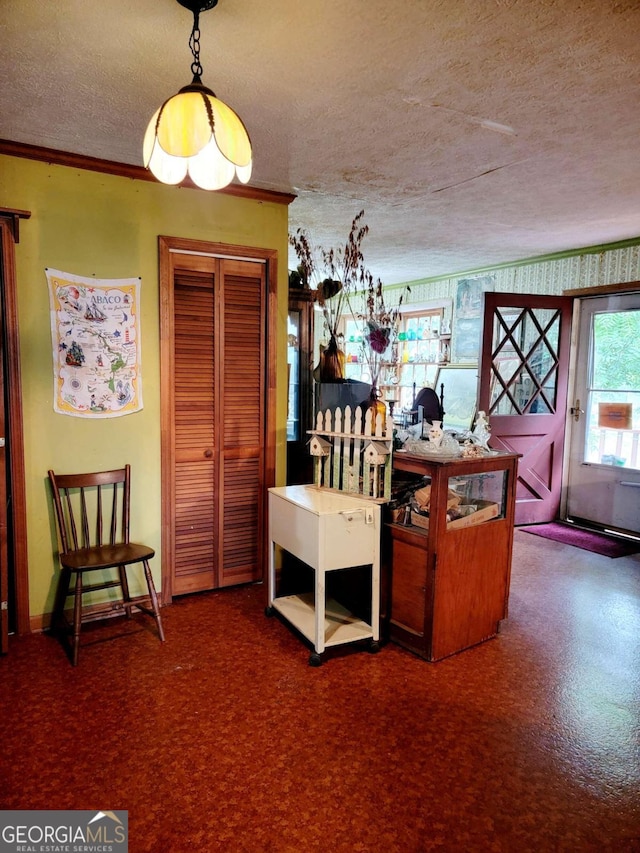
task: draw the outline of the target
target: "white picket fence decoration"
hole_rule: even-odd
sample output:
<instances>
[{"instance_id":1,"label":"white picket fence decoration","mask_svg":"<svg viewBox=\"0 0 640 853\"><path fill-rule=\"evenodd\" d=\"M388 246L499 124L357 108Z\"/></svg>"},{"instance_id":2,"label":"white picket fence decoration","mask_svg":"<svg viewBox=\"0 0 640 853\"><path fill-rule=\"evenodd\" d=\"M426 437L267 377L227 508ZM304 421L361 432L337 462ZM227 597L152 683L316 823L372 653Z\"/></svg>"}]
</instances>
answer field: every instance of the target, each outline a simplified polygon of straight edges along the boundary
<instances>
[{"instance_id":1,"label":"white picket fence decoration","mask_svg":"<svg viewBox=\"0 0 640 853\"><path fill-rule=\"evenodd\" d=\"M393 422L391 416L384 417L378 413L373 424L372 409L367 407L364 411L358 406L352 416L351 406L346 406L343 412L340 408L317 413L316 428L308 431L311 436L318 436L320 440L312 449L314 457L314 484L318 487L356 494L378 502L384 502L390 499L391 487L393 435Z\"/></svg>"}]
</instances>

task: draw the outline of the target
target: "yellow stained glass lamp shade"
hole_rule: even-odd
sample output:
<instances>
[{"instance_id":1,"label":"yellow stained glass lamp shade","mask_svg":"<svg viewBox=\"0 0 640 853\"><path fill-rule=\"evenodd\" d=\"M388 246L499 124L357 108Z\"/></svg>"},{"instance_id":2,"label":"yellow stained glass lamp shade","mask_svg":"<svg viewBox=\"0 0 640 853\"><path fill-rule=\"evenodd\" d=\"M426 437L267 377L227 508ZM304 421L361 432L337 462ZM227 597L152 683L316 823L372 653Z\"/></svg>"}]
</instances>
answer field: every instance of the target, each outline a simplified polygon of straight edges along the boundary
<instances>
[{"instance_id":1,"label":"yellow stained glass lamp shade","mask_svg":"<svg viewBox=\"0 0 640 853\"><path fill-rule=\"evenodd\" d=\"M145 135L143 149L144 165L163 183L178 184L188 175L197 186L209 190L221 189L237 177L244 184L250 180L252 168L252 155L250 139L242 121L232 109L217 98L211 90L194 81L164 103L151 119Z\"/></svg>"}]
</instances>

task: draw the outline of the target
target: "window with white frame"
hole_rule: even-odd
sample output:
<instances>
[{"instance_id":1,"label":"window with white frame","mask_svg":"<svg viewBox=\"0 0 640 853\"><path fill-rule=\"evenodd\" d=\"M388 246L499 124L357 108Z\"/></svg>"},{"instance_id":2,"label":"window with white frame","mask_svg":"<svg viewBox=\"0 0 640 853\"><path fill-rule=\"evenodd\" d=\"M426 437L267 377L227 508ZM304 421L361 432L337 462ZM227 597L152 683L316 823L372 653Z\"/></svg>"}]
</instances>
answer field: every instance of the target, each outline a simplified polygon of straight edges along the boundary
<instances>
[{"instance_id":1,"label":"window with white frame","mask_svg":"<svg viewBox=\"0 0 640 853\"><path fill-rule=\"evenodd\" d=\"M389 361L382 371L380 386L383 398L388 403L393 402L395 411L411 410L414 396L421 388L434 385L439 365L448 363L450 354L450 321L445 316L445 307L440 306L414 311L406 311L402 314L397 341L389 351ZM362 324L352 318L343 318L340 331L341 335L340 343L345 354L345 378L369 383L371 379L368 363L364 353Z\"/></svg>"}]
</instances>

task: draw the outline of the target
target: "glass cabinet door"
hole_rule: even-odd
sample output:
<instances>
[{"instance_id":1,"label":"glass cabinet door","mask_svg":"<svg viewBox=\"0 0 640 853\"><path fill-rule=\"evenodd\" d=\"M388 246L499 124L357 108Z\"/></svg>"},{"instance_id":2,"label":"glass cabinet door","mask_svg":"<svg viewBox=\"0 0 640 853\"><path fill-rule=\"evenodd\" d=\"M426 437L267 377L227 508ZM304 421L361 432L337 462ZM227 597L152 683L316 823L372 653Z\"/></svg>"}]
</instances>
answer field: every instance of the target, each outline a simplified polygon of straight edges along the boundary
<instances>
[{"instance_id":1,"label":"glass cabinet door","mask_svg":"<svg viewBox=\"0 0 640 853\"><path fill-rule=\"evenodd\" d=\"M287 327L288 340L287 351L288 383L287 441L299 441L301 437L300 386L300 334L301 314L300 310L290 309L288 314Z\"/></svg>"},{"instance_id":2,"label":"glass cabinet door","mask_svg":"<svg viewBox=\"0 0 640 853\"><path fill-rule=\"evenodd\" d=\"M493 519L505 517L508 480L508 473L505 469L490 472L448 477L447 529L465 527L484 523Z\"/></svg>"},{"instance_id":3,"label":"glass cabinet door","mask_svg":"<svg viewBox=\"0 0 640 853\"><path fill-rule=\"evenodd\" d=\"M312 397L313 318L314 290L290 288L287 323L287 386L288 390L287 411L287 485L310 483L313 479L312 459L308 447L308 432L312 427L313 412Z\"/></svg>"}]
</instances>

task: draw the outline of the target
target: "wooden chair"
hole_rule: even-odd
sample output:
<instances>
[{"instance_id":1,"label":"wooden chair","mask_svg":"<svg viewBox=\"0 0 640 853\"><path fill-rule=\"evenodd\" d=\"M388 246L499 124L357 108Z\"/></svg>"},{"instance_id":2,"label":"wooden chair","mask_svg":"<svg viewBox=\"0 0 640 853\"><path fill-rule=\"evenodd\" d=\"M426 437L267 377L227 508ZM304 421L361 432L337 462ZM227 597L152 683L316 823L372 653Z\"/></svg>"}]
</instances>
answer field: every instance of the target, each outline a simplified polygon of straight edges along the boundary
<instances>
[{"instance_id":1,"label":"wooden chair","mask_svg":"<svg viewBox=\"0 0 640 853\"><path fill-rule=\"evenodd\" d=\"M59 554L61 573L53 616L52 629L61 627L65 636L72 633L71 658L73 665L77 665L82 623L95 619L117 610L123 610L130 619L133 607L142 611L156 619L160 640L164 643L164 635L158 602L149 563L155 552L148 546L129 542L130 502L130 465L121 469L92 473L57 475L50 469L48 475L52 487L61 547ZM121 597L107 606L89 612L83 608L82 598L85 592L120 587ZM137 563L142 564L149 594L131 599L125 567ZM83 580L85 573L117 569L117 577L85 585ZM72 622L66 618L65 603L70 594L74 597ZM70 590L72 574L76 575L74 590ZM109 542L103 544L103 529Z\"/></svg>"}]
</instances>

